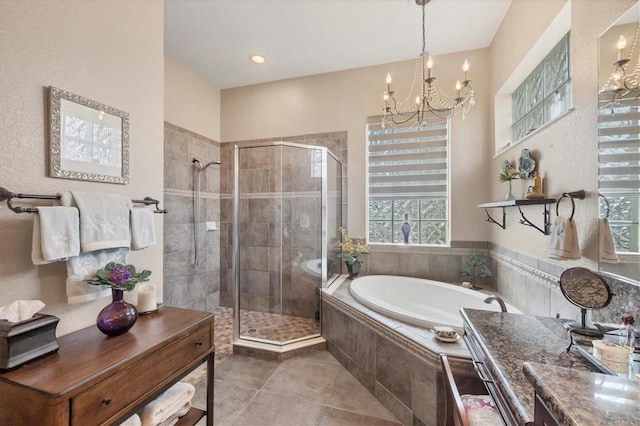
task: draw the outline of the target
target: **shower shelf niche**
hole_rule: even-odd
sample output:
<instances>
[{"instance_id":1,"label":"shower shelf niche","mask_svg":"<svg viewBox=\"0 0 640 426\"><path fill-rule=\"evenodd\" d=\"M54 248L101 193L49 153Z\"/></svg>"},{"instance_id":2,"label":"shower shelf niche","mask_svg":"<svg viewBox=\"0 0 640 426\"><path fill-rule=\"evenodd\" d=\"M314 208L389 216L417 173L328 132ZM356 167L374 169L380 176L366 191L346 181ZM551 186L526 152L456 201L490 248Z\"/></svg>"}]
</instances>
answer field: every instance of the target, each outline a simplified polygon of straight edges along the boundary
<instances>
[{"instance_id":1,"label":"shower shelf niche","mask_svg":"<svg viewBox=\"0 0 640 426\"><path fill-rule=\"evenodd\" d=\"M487 221L497 225L504 229L506 228L506 209L509 207L517 207L522 217L519 222L524 225L533 227L545 235L549 234L550 227L549 212L549 205L555 203L556 199L542 198L535 199L520 199L483 203L478 205L479 208L484 208L487 215ZM539 227L526 218L520 206L528 206L531 205L543 205L543 227ZM490 214L488 208L502 208L502 222L496 221Z\"/></svg>"}]
</instances>

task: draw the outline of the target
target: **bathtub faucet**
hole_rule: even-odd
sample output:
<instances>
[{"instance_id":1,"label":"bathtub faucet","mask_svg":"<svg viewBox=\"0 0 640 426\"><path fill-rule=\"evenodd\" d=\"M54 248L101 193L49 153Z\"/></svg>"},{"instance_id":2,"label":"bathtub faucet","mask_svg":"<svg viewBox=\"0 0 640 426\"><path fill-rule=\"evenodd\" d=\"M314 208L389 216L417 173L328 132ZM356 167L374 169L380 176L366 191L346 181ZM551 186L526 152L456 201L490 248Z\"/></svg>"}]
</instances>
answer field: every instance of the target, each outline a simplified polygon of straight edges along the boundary
<instances>
[{"instance_id":1,"label":"bathtub faucet","mask_svg":"<svg viewBox=\"0 0 640 426\"><path fill-rule=\"evenodd\" d=\"M502 312L507 312L506 304L505 303L501 297L494 295L492 295L483 300L485 301L484 302L488 304L492 303L493 301L497 301L499 304Z\"/></svg>"}]
</instances>

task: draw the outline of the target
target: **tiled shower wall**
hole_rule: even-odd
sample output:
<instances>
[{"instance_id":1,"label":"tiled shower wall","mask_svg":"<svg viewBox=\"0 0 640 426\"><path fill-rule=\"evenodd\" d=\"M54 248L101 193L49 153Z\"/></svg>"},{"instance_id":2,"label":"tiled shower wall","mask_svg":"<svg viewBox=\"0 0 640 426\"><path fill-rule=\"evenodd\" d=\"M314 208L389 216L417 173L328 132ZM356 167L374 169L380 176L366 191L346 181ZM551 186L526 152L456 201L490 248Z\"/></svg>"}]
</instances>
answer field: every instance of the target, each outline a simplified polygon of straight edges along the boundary
<instances>
[{"instance_id":1,"label":"tiled shower wall","mask_svg":"<svg viewBox=\"0 0 640 426\"><path fill-rule=\"evenodd\" d=\"M213 165L202 172L200 177L201 197L200 222L197 227L200 238L200 261L198 266L193 265L194 253L193 174L195 167L192 162L192 158L196 158L204 165L209 162L220 159L220 143L169 123L165 123L164 136L164 204L168 212L164 217L164 301L165 305L210 311L219 306L220 300L220 231L206 231L205 222L210 221L220 222L220 173L219 166Z\"/></svg>"},{"instance_id":2,"label":"tiled shower wall","mask_svg":"<svg viewBox=\"0 0 640 426\"><path fill-rule=\"evenodd\" d=\"M309 268L313 268L312 260L321 258L321 178L311 178L311 158L307 149L284 147L265 147L240 149L240 179L243 196L240 207L240 227L241 243L240 264L241 308L264 312L276 312L314 318L319 310L316 288L320 285L320 277L313 274ZM346 176L346 152L347 132L338 132L275 139L246 141L223 144L221 150L223 164L221 170L221 209L222 213L221 232L221 305L230 308L233 304L232 243L234 146L255 145L279 141L327 147L343 162L343 176ZM346 219L346 177L342 178L343 197L342 216Z\"/></svg>"}]
</instances>

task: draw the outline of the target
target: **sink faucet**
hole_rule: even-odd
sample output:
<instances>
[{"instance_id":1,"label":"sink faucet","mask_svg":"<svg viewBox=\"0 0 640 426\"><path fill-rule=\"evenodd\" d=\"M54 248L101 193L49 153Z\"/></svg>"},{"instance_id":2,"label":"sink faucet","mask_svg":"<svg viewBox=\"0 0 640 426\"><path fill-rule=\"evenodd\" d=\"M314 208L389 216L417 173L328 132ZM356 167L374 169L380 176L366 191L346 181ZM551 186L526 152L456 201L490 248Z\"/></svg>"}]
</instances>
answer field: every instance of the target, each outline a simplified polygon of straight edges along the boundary
<instances>
[{"instance_id":1,"label":"sink faucet","mask_svg":"<svg viewBox=\"0 0 640 426\"><path fill-rule=\"evenodd\" d=\"M502 312L507 312L506 304L505 303L501 297L494 295L492 295L483 300L485 301L484 302L488 304L492 303L493 301L497 301L499 304Z\"/></svg>"}]
</instances>

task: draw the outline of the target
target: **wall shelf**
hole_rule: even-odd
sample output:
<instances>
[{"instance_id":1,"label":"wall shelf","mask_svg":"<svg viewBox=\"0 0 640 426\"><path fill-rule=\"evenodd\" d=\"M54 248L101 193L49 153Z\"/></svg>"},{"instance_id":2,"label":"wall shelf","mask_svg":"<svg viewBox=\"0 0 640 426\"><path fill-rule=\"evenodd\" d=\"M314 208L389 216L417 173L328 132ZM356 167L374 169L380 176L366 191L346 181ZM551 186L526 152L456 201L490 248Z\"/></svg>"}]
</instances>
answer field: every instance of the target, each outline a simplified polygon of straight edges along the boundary
<instances>
[{"instance_id":1,"label":"wall shelf","mask_svg":"<svg viewBox=\"0 0 640 426\"><path fill-rule=\"evenodd\" d=\"M523 199L499 201L479 204L478 208L484 208L487 215L487 221L497 225L504 229L506 228L506 209L509 207L517 207L522 218L519 222L524 225L533 227L545 235L549 234L550 227L549 212L549 205L555 203L556 199L542 198L534 198L530 199ZM539 227L526 218L520 206L528 206L530 205L539 205L543 206L543 226ZM490 214L488 208L502 208L502 221L501 223L495 220Z\"/></svg>"}]
</instances>

